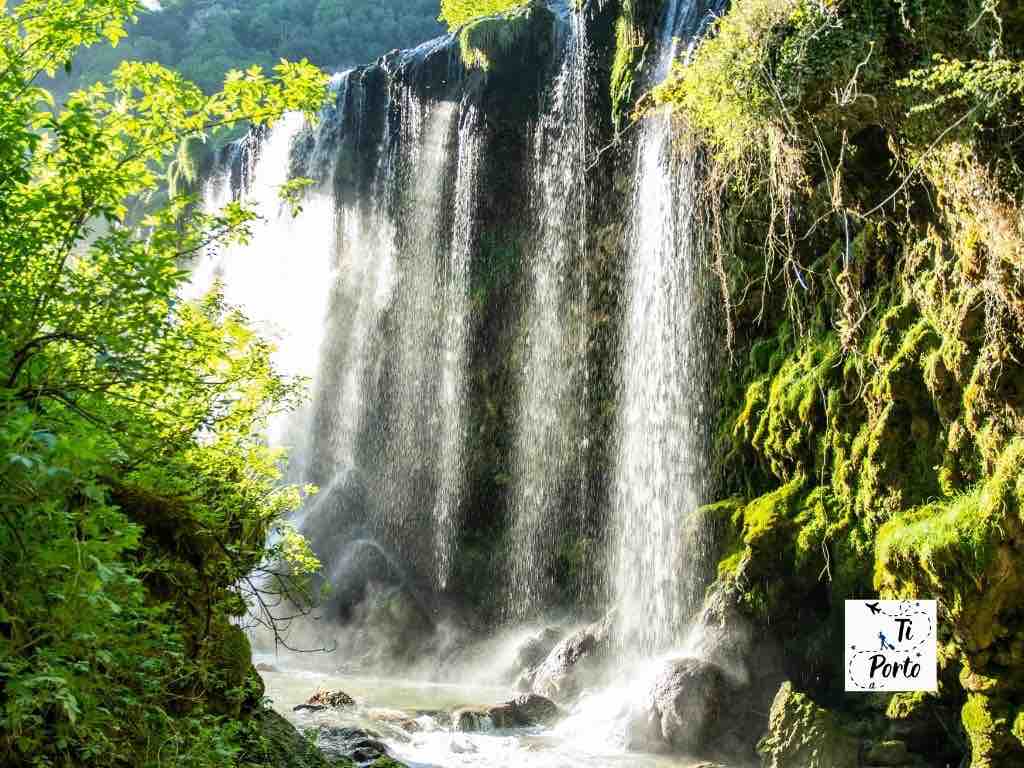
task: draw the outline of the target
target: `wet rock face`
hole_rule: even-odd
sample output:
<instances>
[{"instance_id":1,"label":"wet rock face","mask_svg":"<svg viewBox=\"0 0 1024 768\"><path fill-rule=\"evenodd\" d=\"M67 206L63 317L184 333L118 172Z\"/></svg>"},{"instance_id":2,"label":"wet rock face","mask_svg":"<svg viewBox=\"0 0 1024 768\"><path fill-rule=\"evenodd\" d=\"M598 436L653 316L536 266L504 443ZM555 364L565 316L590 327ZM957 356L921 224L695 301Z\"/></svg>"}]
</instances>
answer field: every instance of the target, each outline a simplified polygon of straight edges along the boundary
<instances>
[{"instance_id":1,"label":"wet rock face","mask_svg":"<svg viewBox=\"0 0 1024 768\"><path fill-rule=\"evenodd\" d=\"M518 687L527 687L533 692L557 702L566 702L580 693L583 688L600 678L611 644L611 628L612 614L570 635L558 643L539 666L524 675Z\"/></svg>"},{"instance_id":2,"label":"wet rock face","mask_svg":"<svg viewBox=\"0 0 1024 768\"><path fill-rule=\"evenodd\" d=\"M544 661L554 648L564 638L564 632L556 627L548 627L536 635L526 640L519 648L516 655L515 670L513 679L517 678L520 674L536 667Z\"/></svg>"},{"instance_id":3,"label":"wet rock face","mask_svg":"<svg viewBox=\"0 0 1024 768\"><path fill-rule=\"evenodd\" d=\"M774 699L769 716L769 730L758 746L763 768L857 768L859 745L857 739L843 729L834 714L818 706L805 695L794 690L791 683L786 682L780 688Z\"/></svg>"},{"instance_id":4,"label":"wet rock face","mask_svg":"<svg viewBox=\"0 0 1024 768\"><path fill-rule=\"evenodd\" d=\"M519 696L509 701L489 709L489 716L496 727L503 728L524 727L542 725L550 725L562 715L560 708L549 699L539 695L530 693Z\"/></svg>"},{"instance_id":5,"label":"wet rock face","mask_svg":"<svg viewBox=\"0 0 1024 768\"><path fill-rule=\"evenodd\" d=\"M699 753L708 749L715 737L715 727L730 689L720 668L704 660L692 658L669 661L656 677L646 703L631 715L628 733L630 749L658 752Z\"/></svg>"},{"instance_id":6,"label":"wet rock face","mask_svg":"<svg viewBox=\"0 0 1024 768\"><path fill-rule=\"evenodd\" d=\"M356 728L321 726L317 734L317 743L322 753L332 759L344 758L352 761L361 766L374 764L381 760L389 760L389 765L402 766L389 757L386 745L367 732Z\"/></svg>"}]
</instances>

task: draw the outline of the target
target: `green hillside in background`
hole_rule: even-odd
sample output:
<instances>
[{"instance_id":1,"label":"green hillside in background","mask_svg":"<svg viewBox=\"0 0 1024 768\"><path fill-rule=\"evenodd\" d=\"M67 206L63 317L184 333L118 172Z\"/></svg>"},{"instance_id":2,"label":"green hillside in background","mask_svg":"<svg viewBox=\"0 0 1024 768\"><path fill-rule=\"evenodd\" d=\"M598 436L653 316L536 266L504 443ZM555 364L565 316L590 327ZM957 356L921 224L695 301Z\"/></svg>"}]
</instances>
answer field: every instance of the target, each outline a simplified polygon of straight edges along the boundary
<instances>
[{"instance_id":1,"label":"green hillside in background","mask_svg":"<svg viewBox=\"0 0 1024 768\"><path fill-rule=\"evenodd\" d=\"M413 46L445 31L437 19L437 0L163 0L162 9L141 11L136 25L117 47L95 46L76 58L71 73L59 76L53 88L61 94L105 78L118 63L125 60L157 61L200 85L208 94L218 89L227 70L259 65L268 68L281 59L298 60L304 58L329 71L371 61L391 49Z\"/></svg>"}]
</instances>

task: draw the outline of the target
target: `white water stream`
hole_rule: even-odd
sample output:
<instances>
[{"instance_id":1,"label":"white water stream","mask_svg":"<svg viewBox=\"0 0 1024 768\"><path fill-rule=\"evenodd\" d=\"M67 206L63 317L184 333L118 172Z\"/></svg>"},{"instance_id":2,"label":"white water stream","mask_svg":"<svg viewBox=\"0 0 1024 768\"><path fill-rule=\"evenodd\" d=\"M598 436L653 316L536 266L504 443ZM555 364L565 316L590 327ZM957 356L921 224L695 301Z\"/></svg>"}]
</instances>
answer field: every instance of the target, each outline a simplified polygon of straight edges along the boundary
<instances>
[{"instance_id":1,"label":"white water stream","mask_svg":"<svg viewBox=\"0 0 1024 768\"><path fill-rule=\"evenodd\" d=\"M508 542L509 580L507 604L511 618L523 620L549 599L553 584L550 573L567 510L583 476L580 466L583 440L581 417L583 400L586 292L582 268L586 238L586 198L585 167L587 146L586 99L587 32L580 12L570 12L568 34L561 64L533 138L532 176L537 232L527 262L529 293L524 315L525 341L520 375L511 524Z\"/></svg>"},{"instance_id":2,"label":"white water stream","mask_svg":"<svg viewBox=\"0 0 1024 768\"><path fill-rule=\"evenodd\" d=\"M687 622L699 607L705 586L702 575L707 561L702 532L687 526L697 508L708 500L710 473L708 427L711 417L707 385L715 347L704 305L707 267L696 207L699 181L695 150L681 147L670 115L663 111L647 118L641 127L635 162L631 221L627 234L626 313L621 351L616 463L612 491L611 565L618 616L617 631L621 647L642 658L681 643ZM710 5L702 0L674 0L666 7L654 83L666 77L681 41L691 41L707 18Z\"/></svg>"},{"instance_id":3,"label":"white water stream","mask_svg":"<svg viewBox=\"0 0 1024 768\"><path fill-rule=\"evenodd\" d=\"M659 756L625 751L620 726L623 707L642 689L642 678L630 687L616 687L585 695L567 717L552 728L490 729L473 733L454 731L447 719L450 712L461 707L499 704L515 695L510 688L488 685L431 683L412 680L326 674L306 670L288 669L261 672L274 708L301 729L316 729L320 727L357 727L373 733L386 744L392 756L415 768L691 768L705 762L684 757ZM293 712L293 707L306 701L317 688L346 691L356 702L356 708L315 712ZM271 658L256 660L274 664Z\"/></svg>"}]
</instances>

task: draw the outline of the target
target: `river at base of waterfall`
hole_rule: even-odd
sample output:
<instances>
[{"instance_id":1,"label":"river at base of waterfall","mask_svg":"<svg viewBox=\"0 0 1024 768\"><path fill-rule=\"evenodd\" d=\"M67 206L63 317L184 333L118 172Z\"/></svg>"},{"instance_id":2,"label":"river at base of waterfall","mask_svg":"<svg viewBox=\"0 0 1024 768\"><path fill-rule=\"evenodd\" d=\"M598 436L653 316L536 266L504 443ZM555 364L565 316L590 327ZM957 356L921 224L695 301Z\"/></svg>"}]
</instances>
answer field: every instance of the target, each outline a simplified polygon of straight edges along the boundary
<instances>
[{"instance_id":1,"label":"river at base of waterfall","mask_svg":"<svg viewBox=\"0 0 1024 768\"><path fill-rule=\"evenodd\" d=\"M412 768L619 768L696 768L710 763L699 759L628 752L623 746L625 717L632 693L630 686L612 687L584 694L560 721L549 727L496 728L485 718L476 724L481 730L466 732L453 727L451 714L460 710L482 710L515 697L513 688L491 685L439 683L409 679L333 674L281 666L271 657L259 657L261 673L274 708L302 731L328 732L333 728L360 728L387 746L391 756ZM318 689L346 692L357 702L352 708L293 711L294 707L303 703Z\"/></svg>"}]
</instances>

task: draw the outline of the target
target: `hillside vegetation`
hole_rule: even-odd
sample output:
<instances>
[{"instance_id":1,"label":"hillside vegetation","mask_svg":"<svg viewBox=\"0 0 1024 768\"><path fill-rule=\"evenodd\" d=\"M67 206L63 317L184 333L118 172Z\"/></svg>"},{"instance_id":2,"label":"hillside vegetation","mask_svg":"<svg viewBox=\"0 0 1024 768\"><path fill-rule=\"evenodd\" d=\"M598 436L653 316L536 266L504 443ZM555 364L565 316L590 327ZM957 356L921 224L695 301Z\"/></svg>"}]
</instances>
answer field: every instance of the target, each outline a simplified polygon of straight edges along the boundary
<instances>
[{"instance_id":1,"label":"hillside vegetation","mask_svg":"<svg viewBox=\"0 0 1024 768\"><path fill-rule=\"evenodd\" d=\"M269 69L281 59L305 59L330 72L372 61L389 50L413 46L444 32L436 20L438 9L436 0L208 0L163 0L160 10L138 9L138 22L130 28L130 35L115 48L102 45L84 52L75 59L69 77L58 78L57 87L62 92L106 78L118 62L128 60L155 61L182 74L209 94L218 88L228 70L258 65Z\"/></svg>"}]
</instances>

